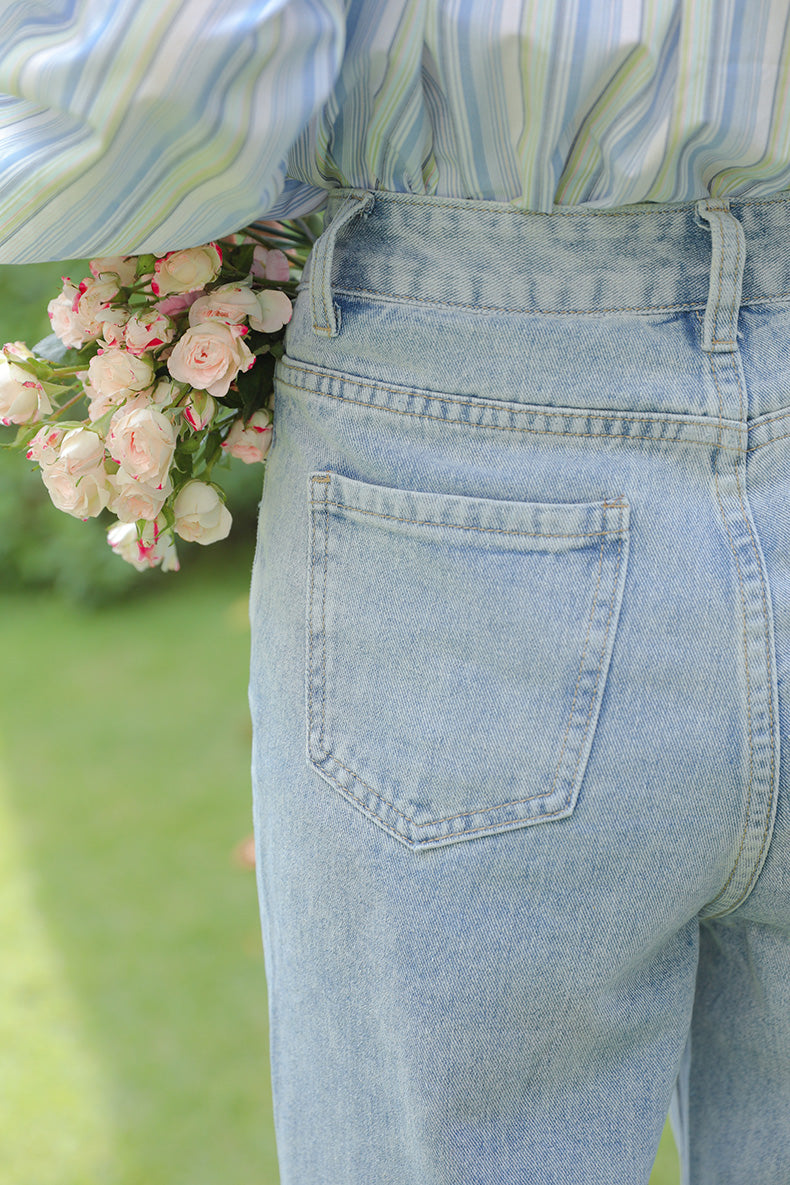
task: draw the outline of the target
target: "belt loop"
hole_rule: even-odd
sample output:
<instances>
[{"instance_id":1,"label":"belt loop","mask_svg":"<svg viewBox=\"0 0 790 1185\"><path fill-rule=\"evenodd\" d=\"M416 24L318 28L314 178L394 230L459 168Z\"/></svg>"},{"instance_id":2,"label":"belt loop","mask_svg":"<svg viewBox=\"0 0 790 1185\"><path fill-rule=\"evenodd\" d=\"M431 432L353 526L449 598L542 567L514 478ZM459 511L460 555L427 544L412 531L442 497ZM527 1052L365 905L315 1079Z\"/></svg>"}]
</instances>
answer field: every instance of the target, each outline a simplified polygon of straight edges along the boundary
<instances>
[{"instance_id":1,"label":"belt loop","mask_svg":"<svg viewBox=\"0 0 790 1185\"><path fill-rule=\"evenodd\" d=\"M744 231L740 223L729 211L727 201L710 197L696 203L697 216L708 223L712 238L712 252L709 290L703 325L702 350L709 352L733 352L737 350L737 328L746 251Z\"/></svg>"},{"instance_id":2,"label":"belt loop","mask_svg":"<svg viewBox=\"0 0 790 1185\"><path fill-rule=\"evenodd\" d=\"M331 278L334 247L338 231L358 215L369 216L375 202L375 194L370 191L349 194L338 212L314 244L310 266L310 296L314 333L323 336L337 336L341 320L339 310L332 301Z\"/></svg>"}]
</instances>

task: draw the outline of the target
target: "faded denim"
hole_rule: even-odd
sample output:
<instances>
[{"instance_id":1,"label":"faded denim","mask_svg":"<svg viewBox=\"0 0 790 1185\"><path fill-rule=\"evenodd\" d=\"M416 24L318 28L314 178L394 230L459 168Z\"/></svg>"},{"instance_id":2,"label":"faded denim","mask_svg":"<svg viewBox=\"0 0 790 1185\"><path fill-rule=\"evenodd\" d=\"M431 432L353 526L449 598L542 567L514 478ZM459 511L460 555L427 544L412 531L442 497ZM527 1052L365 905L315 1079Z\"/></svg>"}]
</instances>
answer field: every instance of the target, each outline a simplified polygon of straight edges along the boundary
<instances>
[{"instance_id":1,"label":"faded denim","mask_svg":"<svg viewBox=\"0 0 790 1185\"><path fill-rule=\"evenodd\" d=\"M264 485L251 596L254 802L258 876L270 1014L271 1068L281 1185L645 1185L670 1103L688 1185L773 1185L790 1180L790 692L790 198L523 214L504 204L342 189L331 194L326 228L311 256L276 375L274 435Z\"/></svg>"}]
</instances>

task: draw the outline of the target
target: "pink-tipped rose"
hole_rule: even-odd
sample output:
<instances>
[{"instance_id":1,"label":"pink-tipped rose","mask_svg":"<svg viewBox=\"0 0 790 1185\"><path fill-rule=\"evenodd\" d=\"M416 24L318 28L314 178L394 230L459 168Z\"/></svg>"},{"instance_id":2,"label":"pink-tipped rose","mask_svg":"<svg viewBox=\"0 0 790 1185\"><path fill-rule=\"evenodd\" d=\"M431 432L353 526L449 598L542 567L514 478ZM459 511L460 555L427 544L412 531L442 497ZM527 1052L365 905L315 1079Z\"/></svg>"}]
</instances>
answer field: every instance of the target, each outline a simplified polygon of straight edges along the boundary
<instances>
[{"instance_id":1,"label":"pink-tipped rose","mask_svg":"<svg viewBox=\"0 0 790 1185\"><path fill-rule=\"evenodd\" d=\"M260 316L260 307L256 295L248 285L237 283L223 285L206 295L199 297L189 308L189 324L193 327L205 321L218 320L230 325L242 323L247 316Z\"/></svg>"},{"instance_id":2,"label":"pink-tipped rose","mask_svg":"<svg viewBox=\"0 0 790 1185\"><path fill-rule=\"evenodd\" d=\"M97 432L86 428L76 428L66 432L60 445L59 460L65 471L70 477L75 478L103 469L105 454L104 442Z\"/></svg>"},{"instance_id":3,"label":"pink-tipped rose","mask_svg":"<svg viewBox=\"0 0 790 1185\"><path fill-rule=\"evenodd\" d=\"M200 431L209 425L216 411L216 403L212 396L203 390L194 390L187 400L183 412L185 419L193 431Z\"/></svg>"},{"instance_id":4,"label":"pink-tipped rose","mask_svg":"<svg viewBox=\"0 0 790 1185\"><path fill-rule=\"evenodd\" d=\"M222 255L219 247L215 242L207 245L169 253L155 262L154 278L151 282L152 291L159 297L190 292L204 287L216 278L219 273L222 261Z\"/></svg>"},{"instance_id":5,"label":"pink-tipped rose","mask_svg":"<svg viewBox=\"0 0 790 1185\"><path fill-rule=\"evenodd\" d=\"M203 545L207 545L225 538L229 533L232 523L231 515L221 500L217 491L214 487L203 482L193 480L188 482L178 494L173 504L173 510L175 517L175 530L183 539Z\"/></svg>"},{"instance_id":6,"label":"pink-tipped rose","mask_svg":"<svg viewBox=\"0 0 790 1185\"><path fill-rule=\"evenodd\" d=\"M113 348L100 352L90 360L88 368L88 377L91 388L98 395L104 396L110 399L123 397L124 393L140 391L152 384L154 376L154 368L150 359L144 356L139 357L125 349Z\"/></svg>"},{"instance_id":7,"label":"pink-tipped rose","mask_svg":"<svg viewBox=\"0 0 790 1185\"><path fill-rule=\"evenodd\" d=\"M176 445L176 432L169 419L154 407L138 407L127 410L122 406L112 419L107 439L107 449L113 459L133 478L156 488L165 485Z\"/></svg>"},{"instance_id":8,"label":"pink-tipped rose","mask_svg":"<svg viewBox=\"0 0 790 1185\"><path fill-rule=\"evenodd\" d=\"M167 361L168 370L176 380L206 391L216 398L221 398L228 393L230 384L239 372L248 370L254 364L255 358L242 339L241 327L227 325L219 320L201 323L187 330L176 343Z\"/></svg>"},{"instance_id":9,"label":"pink-tipped rose","mask_svg":"<svg viewBox=\"0 0 790 1185\"><path fill-rule=\"evenodd\" d=\"M41 475L53 503L57 508L73 516L84 520L91 517L95 517L106 507L110 493L107 477L103 470L95 470L76 477L69 474L64 463L59 459L41 468Z\"/></svg>"},{"instance_id":10,"label":"pink-tipped rose","mask_svg":"<svg viewBox=\"0 0 790 1185\"><path fill-rule=\"evenodd\" d=\"M176 328L171 318L157 309L149 309L130 317L125 326L125 343L128 350L138 357L148 351L153 350L172 341Z\"/></svg>"},{"instance_id":11,"label":"pink-tipped rose","mask_svg":"<svg viewBox=\"0 0 790 1185\"><path fill-rule=\"evenodd\" d=\"M172 483L169 476L161 487L154 486L138 480L133 477L121 467L116 474L109 476L108 481L111 493L107 507L124 523L132 523L141 520L154 520L161 511L166 499L172 492Z\"/></svg>"},{"instance_id":12,"label":"pink-tipped rose","mask_svg":"<svg viewBox=\"0 0 790 1185\"><path fill-rule=\"evenodd\" d=\"M88 335L75 310L75 302L79 296L79 290L68 278L64 276L62 292L57 296L48 302L47 310L53 332L66 347L77 349L81 348ZM98 331L93 336L98 336Z\"/></svg>"},{"instance_id":13,"label":"pink-tipped rose","mask_svg":"<svg viewBox=\"0 0 790 1185\"><path fill-rule=\"evenodd\" d=\"M101 334L104 320L113 320L111 307L113 299L118 295L118 283L114 276L100 279L93 278L81 281L73 307L86 338L95 338Z\"/></svg>"},{"instance_id":14,"label":"pink-tipped rose","mask_svg":"<svg viewBox=\"0 0 790 1185\"><path fill-rule=\"evenodd\" d=\"M249 315L249 325L256 331L267 333L275 333L290 321L293 310L292 303L286 294L276 289L268 289L257 293L258 311L256 315Z\"/></svg>"},{"instance_id":15,"label":"pink-tipped rose","mask_svg":"<svg viewBox=\"0 0 790 1185\"><path fill-rule=\"evenodd\" d=\"M35 461L42 467L53 463L58 458L61 443L66 433L65 429L55 426L43 426L30 441L26 455L28 460Z\"/></svg>"},{"instance_id":16,"label":"pink-tipped rose","mask_svg":"<svg viewBox=\"0 0 790 1185\"><path fill-rule=\"evenodd\" d=\"M30 374L17 365L5 355L0 358L0 423L5 425L33 423L52 410L50 402L41 384Z\"/></svg>"},{"instance_id":17,"label":"pink-tipped rose","mask_svg":"<svg viewBox=\"0 0 790 1185\"><path fill-rule=\"evenodd\" d=\"M98 257L89 261L89 267L93 276L98 279L103 277L116 278L119 286L128 287L134 285L136 277L137 258L133 256L117 256L113 257Z\"/></svg>"},{"instance_id":18,"label":"pink-tipped rose","mask_svg":"<svg viewBox=\"0 0 790 1185\"><path fill-rule=\"evenodd\" d=\"M141 571L161 565L163 571L177 571L180 566L171 532L166 530L164 521L158 518L154 521L145 523L140 538L137 526L133 523L117 523L107 531L108 542L115 553Z\"/></svg>"},{"instance_id":19,"label":"pink-tipped rose","mask_svg":"<svg viewBox=\"0 0 790 1185\"><path fill-rule=\"evenodd\" d=\"M254 413L246 425L239 419L234 422L226 439L221 446L228 454L247 464L262 462L268 453L272 437L271 413L264 409Z\"/></svg>"}]
</instances>

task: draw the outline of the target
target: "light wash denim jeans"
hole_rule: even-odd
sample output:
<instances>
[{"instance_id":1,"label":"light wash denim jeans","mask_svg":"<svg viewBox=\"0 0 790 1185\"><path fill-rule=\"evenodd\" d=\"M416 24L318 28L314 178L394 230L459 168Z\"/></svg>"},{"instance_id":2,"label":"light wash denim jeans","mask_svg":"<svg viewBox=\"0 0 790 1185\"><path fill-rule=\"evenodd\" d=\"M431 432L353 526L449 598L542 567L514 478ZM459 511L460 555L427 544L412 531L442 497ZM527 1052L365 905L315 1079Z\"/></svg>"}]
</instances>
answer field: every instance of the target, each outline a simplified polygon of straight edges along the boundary
<instances>
[{"instance_id":1,"label":"light wash denim jeans","mask_svg":"<svg viewBox=\"0 0 790 1185\"><path fill-rule=\"evenodd\" d=\"M265 477L251 598L254 810L270 1024L274 1112L283 1185L644 1185L670 1104L688 1185L784 1185L790 1174L790 198L525 214L498 203L342 189L331 194L326 229L314 248L277 371L274 434Z\"/></svg>"}]
</instances>

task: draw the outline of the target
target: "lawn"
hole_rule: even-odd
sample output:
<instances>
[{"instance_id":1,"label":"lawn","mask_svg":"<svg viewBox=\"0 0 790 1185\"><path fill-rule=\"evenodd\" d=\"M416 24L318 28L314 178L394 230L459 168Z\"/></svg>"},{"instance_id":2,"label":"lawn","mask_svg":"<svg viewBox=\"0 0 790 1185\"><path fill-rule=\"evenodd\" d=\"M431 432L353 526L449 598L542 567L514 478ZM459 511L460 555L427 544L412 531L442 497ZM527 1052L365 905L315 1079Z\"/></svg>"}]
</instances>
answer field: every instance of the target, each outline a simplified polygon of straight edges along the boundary
<instances>
[{"instance_id":1,"label":"lawn","mask_svg":"<svg viewBox=\"0 0 790 1185\"><path fill-rule=\"evenodd\" d=\"M246 564L206 575L110 611L85 614L50 597L3 597L0 603L4 690L0 736L0 923L7 947L0 980L2 1106L0 1110L0 1181L6 1185L274 1185L277 1179L269 1090L265 984L253 873L234 861L234 850L250 830L249 727L246 700Z\"/></svg>"},{"instance_id":2,"label":"lawn","mask_svg":"<svg viewBox=\"0 0 790 1185\"><path fill-rule=\"evenodd\" d=\"M0 595L0 636L4 681L0 715L0 921L6 945L0 978L0 1185L278 1185L268 1069L266 988L253 875L235 856L250 827L247 592L253 540L242 538L236 547L163 580L149 593L90 612L56 594L21 592ZM0 270L0 337L36 340L48 328L41 312L65 264ZM675 1185L678 1179L672 1142L666 1133L650 1185Z\"/></svg>"}]
</instances>

